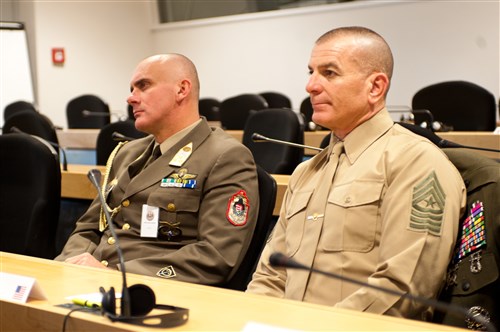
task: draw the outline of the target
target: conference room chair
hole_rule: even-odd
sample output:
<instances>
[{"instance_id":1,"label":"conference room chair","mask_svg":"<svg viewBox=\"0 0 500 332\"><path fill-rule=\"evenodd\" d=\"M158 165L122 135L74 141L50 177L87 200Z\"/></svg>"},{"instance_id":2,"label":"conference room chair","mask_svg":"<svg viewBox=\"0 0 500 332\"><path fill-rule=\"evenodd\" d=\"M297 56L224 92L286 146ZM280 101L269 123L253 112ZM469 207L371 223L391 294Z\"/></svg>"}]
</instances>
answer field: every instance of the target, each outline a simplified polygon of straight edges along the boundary
<instances>
[{"instance_id":1,"label":"conference room chair","mask_svg":"<svg viewBox=\"0 0 500 332\"><path fill-rule=\"evenodd\" d=\"M265 91L267 92L263 92L259 93L266 101L268 105L268 108L285 108L292 109L292 104L290 98L284 94L279 92L271 91Z\"/></svg>"},{"instance_id":2,"label":"conference room chair","mask_svg":"<svg viewBox=\"0 0 500 332\"><path fill-rule=\"evenodd\" d=\"M241 94L223 100L220 105L219 110L219 114L222 128L228 130L243 130L247 119L250 113L268 108L266 100L261 96L257 94Z\"/></svg>"},{"instance_id":3,"label":"conference room chair","mask_svg":"<svg viewBox=\"0 0 500 332\"><path fill-rule=\"evenodd\" d=\"M417 91L412 98L412 108L429 110L432 114L435 121L450 127L455 131L493 131L496 126L496 103L495 98L492 93L480 86L471 82L463 81L446 81L427 86Z\"/></svg>"},{"instance_id":4,"label":"conference room chair","mask_svg":"<svg viewBox=\"0 0 500 332\"><path fill-rule=\"evenodd\" d=\"M108 104L98 96L89 94L85 94L74 98L69 101L66 106L66 113L68 125L68 128L73 129L100 129L105 125L110 123L110 110Z\"/></svg>"},{"instance_id":5,"label":"conference room chair","mask_svg":"<svg viewBox=\"0 0 500 332\"><path fill-rule=\"evenodd\" d=\"M275 224L273 217L273 213L277 192L277 184L274 178L261 167L257 164L257 170L259 189L259 211L253 236L248 249L239 267L231 278L221 287L236 290L244 291L251 279L267 239Z\"/></svg>"},{"instance_id":6,"label":"conference room chair","mask_svg":"<svg viewBox=\"0 0 500 332\"><path fill-rule=\"evenodd\" d=\"M313 109L310 99L310 97L306 97L301 103L300 108L300 114L303 116L305 125L305 131L311 131L322 130L323 128L312 121Z\"/></svg>"},{"instance_id":7,"label":"conference room chair","mask_svg":"<svg viewBox=\"0 0 500 332\"><path fill-rule=\"evenodd\" d=\"M13 133L0 136L0 205L0 250L8 252L50 259L55 258L55 238L60 207L61 189L61 173L57 151L49 144L31 135Z\"/></svg>"},{"instance_id":8,"label":"conference room chair","mask_svg":"<svg viewBox=\"0 0 500 332\"><path fill-rule=\"evenodd\" d=\"M2 134L8 134L14 132L21 132L27 134L34 135L44 139L51 143L58 148L58 139L55 127L52 122L47 116L35 111L26 110L17 112L9 117L5 122L2 129Z\"/></svg>"},{"instance_id":9,"label":"conference room chair","mask_svg":"<svg viewBox=\"0 0 500 332\"><path fill-rule=\"evenodd\" d=\"M270 174L291 174L299 163L303 161L304 150L305 149L267 141L261 142L254 142L252 137L255 132L269 138L300 144L304 144L304 132L302 123L300 117L297 113L287 109L280 108L278 109L268 109L250 114L246 122L243 132L243 144L249 148L253 155L256 163L262 167Z\"/></svg>"},{"instance_id":10,"label":"conference room chair","mask_svg":"<svg viewBox=\"0 0 500 332\"><path fill-rule=\"evenodd\" d=\"M37 111L34 105L30 102L24 101L25 100L20 100L11 103L5 106L3 116L5 121L11 116L20 111L32 111L36 112Z\"/></svg>"},{"instance_id":11,"label":"conference room chair","mask_svg":"<svg viewBox=\"0 0 500 332\"><path fill-rule=\"evenodd\" d=\"M147 134L136 129L134 120L125 120L121 121L113 122L102 127L99 132L96 141L96 161L97 165L106 165L109 156L120 140L126 140L135 139L147 136ZM120 135L123 137L120 139Z\"/></svg>"},{"instance_id":12,"label":"conference room chair","mask_svg":"<svg viewBox=\"0 0 500 332\"><path fill-rule=\"evenodd\" d=\"M128 104L127 105L127 117L130 121L131 120L135 121L135 117L133 113L133 109L132 105Z\"/></svg>"},{"instance_id":13,"label":"conference room chair","mask_svg":"<svg viewBox=\"0 0 500 332\"><path fill-rule=\"evenodd\" d=\"M221 103L218 99L206 97L207 98L200 98L199 101L199 111L200 115L205 117L208 121L220 121L219 109Z\"/></svg>"}]
</instances>

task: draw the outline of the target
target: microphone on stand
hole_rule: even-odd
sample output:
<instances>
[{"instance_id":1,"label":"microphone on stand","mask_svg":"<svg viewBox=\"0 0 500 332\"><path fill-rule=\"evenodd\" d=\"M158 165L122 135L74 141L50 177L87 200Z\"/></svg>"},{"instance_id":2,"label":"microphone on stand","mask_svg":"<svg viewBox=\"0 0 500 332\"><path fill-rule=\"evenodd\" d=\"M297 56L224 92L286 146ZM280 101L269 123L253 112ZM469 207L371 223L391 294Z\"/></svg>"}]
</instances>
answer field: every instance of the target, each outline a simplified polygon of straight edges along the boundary
<instances>
[{"instance_id":1,"label":"microphone on stand","mask_svg":"<svg viewBox=\"0 0 500 332\"><path fill-rule=\"evenodd\" d=\"M115 240L115 245L119 261L122 278L121 315L116 315L115 310L115 295L113 286L108 293L101 286L100 290L103 295L101 307L106 315L113 321L118 321L143 326L163 328L179 326L187 322L189 314L189 309L168 305L156 304L155 295L152 289L146 285L137 284L127 287L125 266L123 253L119 244L119 239L116 234L112 220L102 193L101 182L101 172L97 169L92 169L87 173L88 177L97 190L99 199L107 221L108 226L112 235ZM154 308L172 311L169 313L160 315L146 316Z\"/></svg>"},{"instance_id":2,"label":"microphone on stand","mask_svg":"<svg viewBox=\"0 0 500 332\"><path fill-rule=\"evenodd\" d=\"M255 142L264 142L266 141L274 143L286 145L301 148L305 148L314 150L318 151L322 151L323 149L321 148L295 143L280 140L269 138L258 133L253 133L252 136L252 140Z\"/></svg>"},{"instance_id":3,"label":"microphone on stand","mask_svg":"<svg viewBox=\"0 0 500 332\"><path fill-rule=\"evenodd\" d=\"M126 117L118 113L114 112L99 112L87 110L82 110L81 114L82 112L83 117L107 117L111 118L111 116L116 116L116 118L120 121L122 121L127 118Z\"/></svg>"},{"instance_id":4,"label":"microphone on stand","mask_svg":"<svg viewBox=\"0 0 500 332\"><path fill-rule=\"evenodd\" d=\"M279 252L275 252L270 255L269 262L273 267L282 267L305 270L324 275L328 277L337 279L358 285L364 287L370 288L410 300L421 303L427 306L435 308L443 312L450 312L462 318L470 318L491 332L496 332L496 328L492 324L489 319L479 313L474 313L473 315L464 307L449 303L442 302L431 298L427 298L407 293L403 293L387 288L378 286L333 273L306 266L289 257Z\"/></svg>"},{"instance_id":5,"label":"microphone on stand","mask_svg":"<svg viewBox=\"0 0 500 332\"><path fill-rule=\"evenodd\" d=\"M14 133L19 133L29 135L37 139L46 145L48 144L49 145L53 148L55 148L57 152L60 151L63 157L62 159L63 169L65 171L67 171L67 159L65 150L58 144L45 139L39 136L30 134L24 131L23 131L15 126L11 126L10 131ZM60 155L57 153L58 157Z\"/></svg>"}]
</instances>

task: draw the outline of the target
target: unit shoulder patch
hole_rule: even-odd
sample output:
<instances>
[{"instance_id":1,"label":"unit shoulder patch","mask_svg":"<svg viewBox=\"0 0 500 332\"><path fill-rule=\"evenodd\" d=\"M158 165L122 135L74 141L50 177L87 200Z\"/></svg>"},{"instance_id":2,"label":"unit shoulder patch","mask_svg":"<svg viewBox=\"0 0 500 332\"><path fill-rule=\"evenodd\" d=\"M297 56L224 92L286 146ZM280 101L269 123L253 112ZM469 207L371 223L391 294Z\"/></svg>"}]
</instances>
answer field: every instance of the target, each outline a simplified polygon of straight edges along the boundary
<instances>
[{"instance_id":1,"label":"unit shoulder patch","mask_svg":"<svg viewBox=\"0 0 500 332\"><path fill-rule=\"evenodd\" d=\"M229 199L226 212L226 217L228 221L232 224L236 226L242 226L246 224L250 207L249 204L249 200L245 191L244 190L240 190Z\"/></svg>"},{"instance_id":2,"label":"unit shoulder patch","mask_svg":"<svg viewBox=\"0 0 500 332\"><path fill-rule=\"evenodd\" d=\"M412 203L411 213L409 227L412 231L427 232L437 236L441 235L442 226L446 196L439 182L435 172L433 170L430 174L413 188Z\"/></svg>"}]
</instances>

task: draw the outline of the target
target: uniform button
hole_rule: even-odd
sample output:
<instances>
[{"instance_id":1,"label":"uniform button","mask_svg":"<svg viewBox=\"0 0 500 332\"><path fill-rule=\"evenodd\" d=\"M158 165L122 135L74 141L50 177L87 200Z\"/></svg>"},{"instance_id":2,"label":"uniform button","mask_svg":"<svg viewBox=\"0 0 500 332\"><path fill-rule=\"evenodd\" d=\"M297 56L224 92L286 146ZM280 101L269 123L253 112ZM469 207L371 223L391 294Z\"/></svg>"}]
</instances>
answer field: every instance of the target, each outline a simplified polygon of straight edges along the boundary
<instances>
[{"instance_id":1,"label":"uniform button","mask_svg":"<svg viewBox=\"0 0 500 332\"><path fill-rule=\"evenodd\" d=\"M109 245L113 245L115 243L115 239L113 237L109 237L107 240L107 242Z\"/></svg>"},{"instance_id":2,"label":"uniform button","mask_svg":"<svg viewBox=\"0 0 500 332\"><path fill-rule=\"evenodd\" d=\"M128 207L130 205L130 201L128 200L126 200L122 202L122 206L124 207Z\"/></svg>"},{"instance_id":3,"label":"uniform button","mask_svg":"<svg viewBox=\"0 0 500 332\"><path fill-rule=\"evenodd\" d=\"M176 207L174 203L169 203L167 206L167 211L172 212L174 212L176 209Z\"/></svg>"},{"instance_id":4,"label":"uniform button","mask_svg":"<svg viewBox=\"0 0 500 332\"><path fill-rule=\"evenodd\" d=\"M122 230L129 230L130 229L130 225L127 223L126 223L122 226Z\"/></svg>"},{"instance_id":5,"label":"uniform button","mask_svg":"<svg viewBox=\"0 0 500 332\"><path fill-rule=\"evenodd\" d=\"M101 263L103 266L107 267L108 265L109 264L107 260L102 260Z\"/></svg>"},{"instance_id":6,"label":"uniform button","mask_svg":"<svg viewBox=\"0 0 500 332\"><path fill-rule=\"evenodd\" d=\"M351 198L349 196L345 198L345 203L350 203L351 202Z\"/></svg>"},{"instance_id":7,"label":"uniform button","mask_svg":"<svg viewBox=\"0 0 500 332\"><path fill-rule=\"evenodd\" d=\"M468 291L470 289L470 285L471 286L469 281L464 281L462 284L462 290L464 291Z\"/></svg>"}]
</instances>

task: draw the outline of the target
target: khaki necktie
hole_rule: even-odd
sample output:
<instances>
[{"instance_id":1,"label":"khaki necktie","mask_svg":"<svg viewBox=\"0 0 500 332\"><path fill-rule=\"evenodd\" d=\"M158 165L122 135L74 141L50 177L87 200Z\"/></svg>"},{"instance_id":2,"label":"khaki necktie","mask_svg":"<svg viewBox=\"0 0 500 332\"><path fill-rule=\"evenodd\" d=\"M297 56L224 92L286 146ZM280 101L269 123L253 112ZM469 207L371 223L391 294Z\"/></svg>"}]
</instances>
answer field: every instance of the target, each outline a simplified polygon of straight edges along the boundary
<instances>
[{"instance_id":1,"label":"khaki necktie","mask_svg":"<svg viewBox=\"0 0 500 332\"><path fill-rule=\"evenodd\" d=\"M312 266L316 252L316 248L323 226L325 212L329 194L337 168L340 155L342 154L344 145L342 141L338 141L334 146L328 161L325 165L316 187L317 189L313 194L306 210L306 218L304 228L304 236L297 257L301 257L299 262L307 266ZM290 288L290 294L293 294L294 299L303 300L310 272L303 271L296 278L293 283L289 283Z\"/></svg>"}]
</instances>

